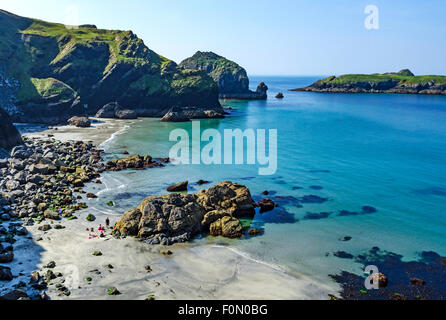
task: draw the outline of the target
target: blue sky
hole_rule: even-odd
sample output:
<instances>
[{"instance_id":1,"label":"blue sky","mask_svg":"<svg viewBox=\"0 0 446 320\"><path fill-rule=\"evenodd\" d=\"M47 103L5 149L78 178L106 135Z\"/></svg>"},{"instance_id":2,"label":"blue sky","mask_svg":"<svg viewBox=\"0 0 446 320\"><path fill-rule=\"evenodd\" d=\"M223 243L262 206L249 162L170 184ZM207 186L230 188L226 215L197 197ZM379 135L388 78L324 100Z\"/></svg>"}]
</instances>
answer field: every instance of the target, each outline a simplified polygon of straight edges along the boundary
<instances>
[{"instance_id":1,"label":"blue sky","mask_svg":"<svg viewBox=\"0 0 446 320\"><path fill-rule=\"evenodd\" d=\"M80 24L91 23L101 28L132 30L154 51L178 62L198 51L213 51L234 60L246 68L250 75L325 75L349 73L368 73L394 71L408 67L416 74L446 74L445 54L446 50L446 0L417 1L411 0L337 0L223 0L65 0L27 0L0 0L0 8L20 15L61 23L66 22L66 8L76 6ZM367 30L363 24L367 16L364 12L366 5L376 5L379 9L379 30Z\"/></svg>"}]
</instances>

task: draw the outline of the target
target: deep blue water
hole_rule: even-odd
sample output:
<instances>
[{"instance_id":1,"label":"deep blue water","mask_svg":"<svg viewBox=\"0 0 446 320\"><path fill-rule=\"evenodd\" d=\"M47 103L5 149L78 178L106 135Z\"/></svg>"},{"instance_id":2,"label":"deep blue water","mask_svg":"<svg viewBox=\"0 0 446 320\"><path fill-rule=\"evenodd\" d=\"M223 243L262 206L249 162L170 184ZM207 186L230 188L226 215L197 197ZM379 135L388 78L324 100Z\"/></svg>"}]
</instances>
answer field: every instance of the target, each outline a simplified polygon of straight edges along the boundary
<instances>
[{"instance_id":1,"label":"deep blue water","mask_svg":"<svg viewBox=\"0 0 446 320\"><path fill-rule=\"evenodd\" d=\"M446 256L446 97L434 96L382 94L328 94L286 91L293 88L305 86L322 77L251 77L252 89L262 80L270 87L268 101L224 101L223 105L233 107L232 114L226 119L201 121L201 128L216 128L221 132L226 128L278 129L278 170L274 176L258 176L258 166L212 165L167 166L161 169L107 173L104 177L107 187L102 193L102 198L95 205L98 210L111 213L123 212L139 203L145 196L164 193L167 185L180 181L210 180L214 183L225 180L231 180L249 186L254 197L260 197L261 191L270 190L272 198L281 206L272 212L256 215L253 224L264 232L261 236L239 240L212 238L197 239L194 244L213 243L224 244L248 254L257 259L281 265L290 270L311 276L317 280L329 282L327 275L343 269L360 272L359 267L350 260L334 257L332 253L340 250L355 254L366 251L375 246L404 255L405 259L413 259L419 251L432 250ZM150 154L155 157L166 157L173 142L169 142L169 132L177 127L190 130L191 124L162 123L155 119L144 119L103 145L112 157L119 157L124 149L131 153ZM112 211L106 207L103 197L117 200L117 207ZM322 197L320 203L307 203L301 198L307 195ZM362 210L363 206L373 206L378 212L365 214ZM280 101L273 97L280 91L286 97ZM353 239L344 243L338 240L348 235ZM194 192L200 188L192 183L190 191Z\"/></svg>"}]
</instances>

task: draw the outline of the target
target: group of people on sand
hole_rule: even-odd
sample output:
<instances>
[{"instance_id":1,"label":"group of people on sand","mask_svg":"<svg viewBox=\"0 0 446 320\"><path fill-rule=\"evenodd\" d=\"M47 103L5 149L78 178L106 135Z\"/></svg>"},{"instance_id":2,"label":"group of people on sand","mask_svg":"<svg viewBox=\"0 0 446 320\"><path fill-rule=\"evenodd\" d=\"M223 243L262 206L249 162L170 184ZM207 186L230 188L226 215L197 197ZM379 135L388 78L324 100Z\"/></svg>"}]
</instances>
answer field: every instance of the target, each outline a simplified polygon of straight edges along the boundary
<instances>
[{"instance_id":1,"label":"group of people on sand","mask_svg":"<svg viewBox=\"0 0 446 320\"><path fill-rule=\"evenodd\" d=\"M105 238L106 235L105 234L106 228L110 228L110 221L107 217L105 221L106 225L105 227L101 224L100 223L97 229L100 233L99 237L101 238ZM87 231L91 232L89 235L89 239L97 238L99 236L93 233L95 232L94 228L87 228Z\"/></svg>"}]
</instances>

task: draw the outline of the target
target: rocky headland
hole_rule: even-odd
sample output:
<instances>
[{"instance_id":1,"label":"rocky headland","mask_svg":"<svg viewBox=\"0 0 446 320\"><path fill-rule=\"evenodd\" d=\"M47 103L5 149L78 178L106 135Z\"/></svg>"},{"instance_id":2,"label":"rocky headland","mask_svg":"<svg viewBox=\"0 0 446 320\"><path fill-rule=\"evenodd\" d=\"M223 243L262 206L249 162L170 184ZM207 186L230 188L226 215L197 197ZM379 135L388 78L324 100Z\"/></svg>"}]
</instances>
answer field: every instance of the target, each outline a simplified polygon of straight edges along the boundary
<instances>
[{"instance_id":1,"label":"rocky headland","mask_svg":"<svg viewBox=\"0 0 446 320\"><path fill-rule=\"evenodd\" d=\"M305 88L292 89L291 91L323 92L328 93L384 93L415 94L446 95L446 76L427 75L425 76L416 76L407 68L396 73L374 74L367 75L363 74L353 74L338 76L340 77L333 76L320 80Z\"/></svg>"},{"instance_id":2,"label":"rocky headland","mask_svg":"<svg viewBox=\"0 0 446 320\"><path fill-rule=\"evenodd\" d=\"M195 109L200 111L199 115L205 117L216 114L223 115L223 110L218 100L218 86L206 72L198 70L185 70L172 61L153 52L132 31L104 30L91 25L83 25L76 28L66 28L63 24L51 23L35 19L21 17L0 9L0 104L15 122L58 124L65 124L70 117L94 115L103 107L111 102L117 102L125 110L132 110L131 116L162 117L173 108L181 109L186 107L192 114ZM118 112L118 116L127 117L131 112ZM206 114L201 110L213 111Z\"/></svg>"},{"instance_id":3,"label":"rocky headland","mask_svg":"<svg viewBox=\"0 0 446 320\"><path fill-rule=\"evenodd\" d=\"M249 90L249 79L246 70L236 63L212 52L201 52L199 51L191 57L183 60L179 66L187 70L204 70L217 83L219 91L219 98L222 99L258 100L263 100L267 99L267 94L268 88L263 82L259 84L256 91Z\"/></svg>"}]
</instances>

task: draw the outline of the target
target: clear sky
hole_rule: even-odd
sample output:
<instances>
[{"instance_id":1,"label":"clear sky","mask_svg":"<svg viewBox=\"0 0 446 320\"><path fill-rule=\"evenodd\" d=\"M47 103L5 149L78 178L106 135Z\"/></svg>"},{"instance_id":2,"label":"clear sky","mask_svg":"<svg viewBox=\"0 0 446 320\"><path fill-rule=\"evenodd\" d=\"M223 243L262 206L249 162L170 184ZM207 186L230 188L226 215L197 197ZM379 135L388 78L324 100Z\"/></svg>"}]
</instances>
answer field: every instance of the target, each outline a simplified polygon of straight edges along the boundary
<instances>
[{"instance_id":1,"label":"clear sky","mask_svg":"<svg viewBox=\"0 0 446 320\"><path fill-rule=\"evenodd\" d=\"M21 15L56 22L67 23L67 8L76 6L79 24L95 24L101 28L131 30L144 40L149 48L177 62L191 55L198 50L213 51L237 62L247 69L249 75L325 75L349 73L367 73L397 71L403 68L409 68L416 74L446 74L446 0L440 0L275 0L76 0L0 0L0 8ZM376 5L379 10L379 30L366 30L364 23L367 15L364 11L367 5Z\"/></svg>"}]
</instances>

